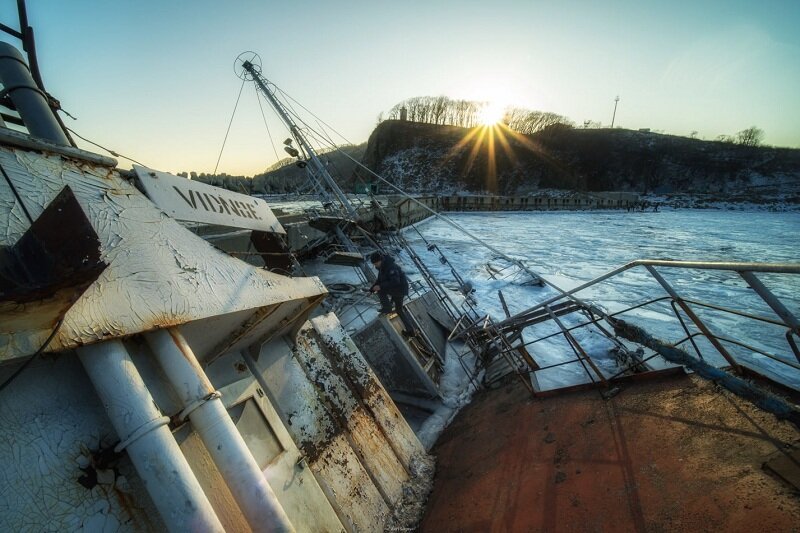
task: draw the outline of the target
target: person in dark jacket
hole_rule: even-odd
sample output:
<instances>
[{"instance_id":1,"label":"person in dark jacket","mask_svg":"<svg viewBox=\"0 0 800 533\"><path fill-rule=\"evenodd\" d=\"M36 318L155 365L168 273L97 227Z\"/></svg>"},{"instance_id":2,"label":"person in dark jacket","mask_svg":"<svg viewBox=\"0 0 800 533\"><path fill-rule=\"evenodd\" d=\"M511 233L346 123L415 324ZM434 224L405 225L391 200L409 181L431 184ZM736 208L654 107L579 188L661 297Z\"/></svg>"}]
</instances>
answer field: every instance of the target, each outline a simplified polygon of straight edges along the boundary
<instances>
[{"instance_id":1,"label":"person in dark jacket","mask_svg":"<svg viewBox=\"0 0 800 533\"><path fill-rule=\"evenodd\" d=\"M414 334L413 326L403 307L403 298L408 295L409 289L408 281L405 274L390 256L376 252L371 255L370 260L378 272L377 279L369 291L378 294L381 304L381 313L390 313L394 309L401 319L405 328L404 335L408 336Z\"/></svg>"}]
</instances>

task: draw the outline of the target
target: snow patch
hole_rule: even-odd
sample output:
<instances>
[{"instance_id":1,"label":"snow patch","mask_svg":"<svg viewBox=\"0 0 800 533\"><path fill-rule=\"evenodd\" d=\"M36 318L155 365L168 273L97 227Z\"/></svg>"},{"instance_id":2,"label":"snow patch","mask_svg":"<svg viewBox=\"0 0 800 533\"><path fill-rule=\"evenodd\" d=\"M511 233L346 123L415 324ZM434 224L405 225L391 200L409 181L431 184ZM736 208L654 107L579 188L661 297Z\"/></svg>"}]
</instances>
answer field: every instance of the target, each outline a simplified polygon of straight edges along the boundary
<instances>
[{"instance_id":1,"label":"snow patch","mask_svg":"<svg viewBox=\"0 0 800 533\"><path fill-rule=\"evenodd\" d=\"M461 408L470 403L472 397L476 389L474 383L480 383L480 376L471 381L466 370L474 368L475 360L474 356L468 349L460 360L459 353L453 345L448 345L442 377L440 378L439 389L443 399L441 404L432 415L428 417L417 432L417 436L426 450L430 450L440 434L449 424Z\"/></svg>"}]
</instances>

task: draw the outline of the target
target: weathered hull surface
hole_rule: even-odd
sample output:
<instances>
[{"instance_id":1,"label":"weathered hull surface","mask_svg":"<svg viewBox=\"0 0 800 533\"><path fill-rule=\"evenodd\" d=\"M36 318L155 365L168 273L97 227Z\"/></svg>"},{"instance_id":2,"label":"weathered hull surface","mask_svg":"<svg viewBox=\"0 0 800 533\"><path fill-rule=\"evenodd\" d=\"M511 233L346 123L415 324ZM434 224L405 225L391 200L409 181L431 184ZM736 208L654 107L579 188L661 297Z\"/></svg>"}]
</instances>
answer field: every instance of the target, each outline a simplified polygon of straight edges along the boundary
<instances>
[{"instance_id":1,"label":"weathered hull surface","mask_svg":"<svg viewBox=\"0 0 800 533\"><path fill-rule=\"evenodd\" d=\"M696 377L679 376L629 384L619 395L605 402L594 389L533 400L516 380L501 389L483 392L464 410L442 436L435 450L438 465L434 488L421 529L427 531L794 531L798 526L800 499L791 487L762 470L763 461L799 442L797 429Z\"/></svg>"},{"instance_id":2,"label":"weathered hull surface","mask_svg":"<svg viewBox=\"0 0 800 533\"><path fill-rule=\"evenodd\" d=\"M33 235L6 257L0 306L0 460L0 531L189 531L374 531L426 496L416 474L429 463L424 450L334 314L307 319L328 293L318 278L292 278L258 268L217 250L168 216L107 161L82 153L75 159L27 137L12 146L0 146L0 228L0 247L6 249ZM34 251L54 264L58 258L74 259L75 269L29 269ZM92 246L69 249L76 227ZM28 369L18 365L39 350ZM49 288L70 289L55 299Z\"/></svg>"}]
</instances>

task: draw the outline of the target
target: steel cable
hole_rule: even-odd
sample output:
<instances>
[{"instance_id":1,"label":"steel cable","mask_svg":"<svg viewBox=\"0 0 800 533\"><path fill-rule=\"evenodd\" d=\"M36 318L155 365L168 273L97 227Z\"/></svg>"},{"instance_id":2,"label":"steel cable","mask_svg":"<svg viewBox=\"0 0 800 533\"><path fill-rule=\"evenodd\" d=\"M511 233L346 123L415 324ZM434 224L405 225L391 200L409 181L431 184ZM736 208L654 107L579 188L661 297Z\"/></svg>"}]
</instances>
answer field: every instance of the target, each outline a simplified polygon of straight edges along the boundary
<instances>
[{"instance_id":1,"label":"steel cable","mask_svg":"<svg viewBox=\"0 0 800 533\"><path fill-rule=\"evenodd\" d=\"M243 90L245 84L247 80L243 79L241 87L238 95L236 101L226 132L218 158L214 169L213 174L216 174L218 167L232 124Z\"/></svg>"}]
</instances>

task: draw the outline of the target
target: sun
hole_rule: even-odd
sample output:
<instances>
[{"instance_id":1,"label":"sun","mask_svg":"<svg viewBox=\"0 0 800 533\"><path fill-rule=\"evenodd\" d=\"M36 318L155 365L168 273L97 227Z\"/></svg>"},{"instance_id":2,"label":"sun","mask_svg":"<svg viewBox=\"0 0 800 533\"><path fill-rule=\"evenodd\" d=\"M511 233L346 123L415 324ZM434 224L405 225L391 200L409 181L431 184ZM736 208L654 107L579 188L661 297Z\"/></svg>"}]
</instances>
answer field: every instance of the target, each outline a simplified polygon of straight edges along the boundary
<instances>
[{"instance_id":1,"label":"sun","mask_svg":"<svg viewBox=\"0 0 800 533\"><path fill-rule=\"evenodd\" d=\"M481 125L486 126L493 126L499 123L503 119L505 112L505 106L496 102L487 102L482 106L478 112L478 120Z\"/></svg>"}]
</instances>

